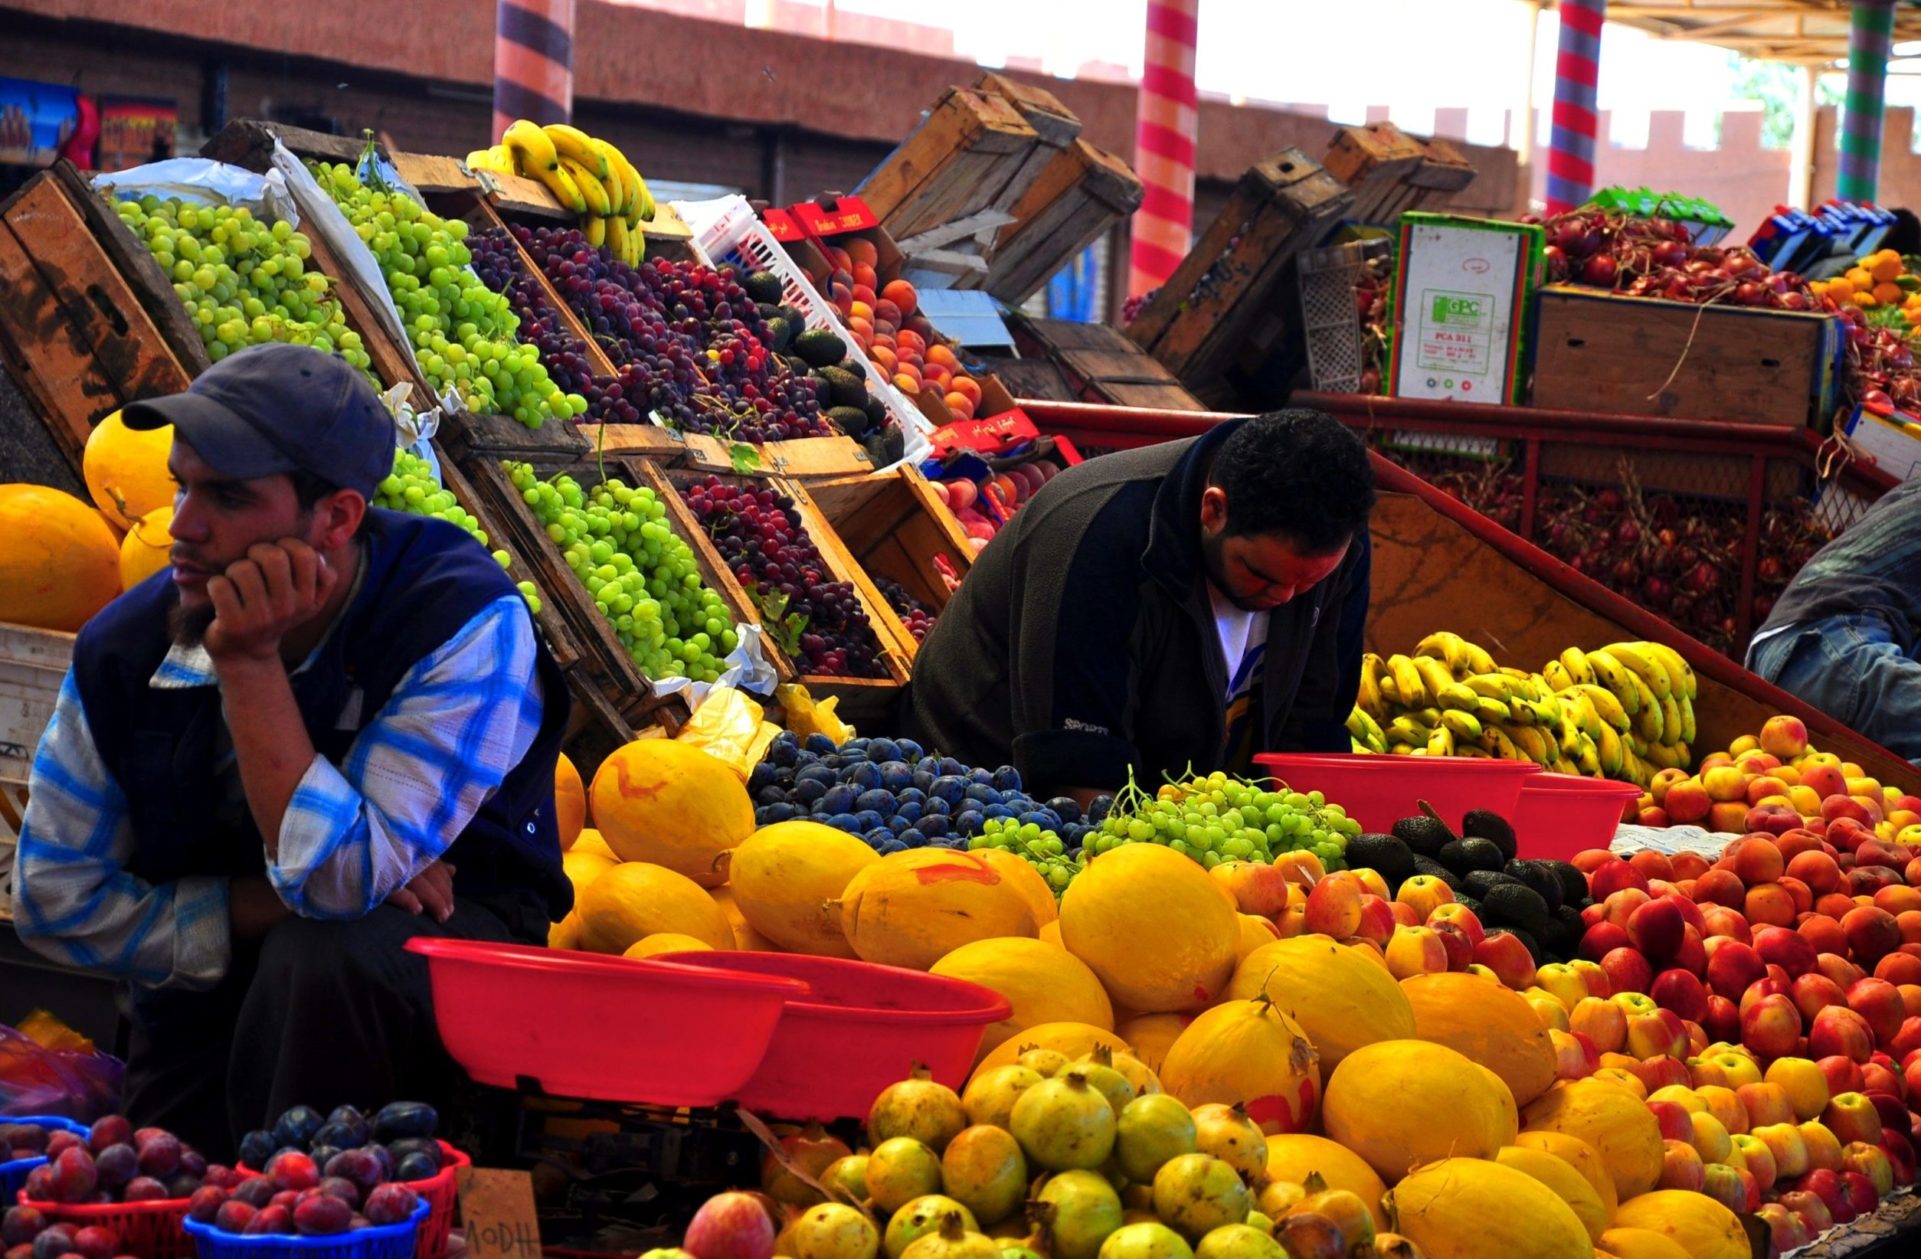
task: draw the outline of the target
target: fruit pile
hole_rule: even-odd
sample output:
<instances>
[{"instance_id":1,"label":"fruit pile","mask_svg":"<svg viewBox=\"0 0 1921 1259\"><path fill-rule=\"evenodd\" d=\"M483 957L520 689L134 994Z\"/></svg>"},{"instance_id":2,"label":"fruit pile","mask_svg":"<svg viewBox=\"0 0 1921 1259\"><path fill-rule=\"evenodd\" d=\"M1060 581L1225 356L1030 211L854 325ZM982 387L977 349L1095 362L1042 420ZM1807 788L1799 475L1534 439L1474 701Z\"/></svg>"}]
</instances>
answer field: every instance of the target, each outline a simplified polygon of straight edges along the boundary
<instances>
[{"instance_id":1,"label":"fruit pile","mask_svg":"<svg viewBox=\"0 0 1921 1259\"><path fill-rule=\"evenodd\" d=\"M1851 305L1871 311L1883 309L1895 312L1906 327L1921 323L1921 281L1909 273L1904 258L1895 250L1883 249L1861 258L1844 275L1825 281L1814 281L1810 287L1815 294L1839 305Z\"/></svg>"},{"instance_id":2,"label":"fruit pile","mask_svg":"<svg viewBox=\"0 0 1921 1259\"><path fill-rule=\"evenodd\" d=\"M937 492L943 493L949 506L977 550L982 549L1011 518L1013 514L1045 484L1060 472L1060 467L1051 460L1042 459L1020 464L980 482L963 477L932 483Z\"/></svg>"},{"instance_id":3,"label":"fruit pile","mask_svg":"<svg viewBox=\"0 0 1921 1259\"><path fill-rule=\"evenodd\" d=\"M1160 843L1211 868L1226 860L1271 863L1278 854L1311 852L1325 869L1341 869L1348 840L1362 831L1339 804L1329 803L1320 791L1301 793L1274 782L1237 779L1219 771L1163 785L1151 794L1143 791L1130 779L1099 826L1083 845L1090 857L1129 843Z\"/></svg>"},{"instance_id":4,"label":"fruit pile","mask_svg":"<svg viewBox=\"0 0 1921 1259\"><path fill-rule=\"evenodd\" d=\"M432 468L424 459L403 448L397 448L393 472L376 487L373 505L385 509L437 518L458 526L485 548L490 546L490 538L478 521L456 502L454 495L435 480ZM542 606L534 582L521 580L517 585L532 611L538 613ZM514 557L504 549L495 549L490 552L503 569L512 569Z\"/></svg>"},{"instance_id":5,"label":"fruit pile","mask_svg":"<svg viewBox=\"0 0 1921 1259\"><path fill-rule=\"evenodd\" d=\"M917 643L923 641L937 619L938 613L922 601L913 596L899 583L877 574L874 579L877 588Z\"/></svg>"},{"instance_id":6,"label":"fruit pile","mask_svg":"<svg viewBox=\"0 0 1921 1259\"><path fill-rule=\"evenodd\" d=\"M308 238L285 221L267 223L256 219L246 207L204 206L151 196L113 203L118 217L151 251L191 317L213 362L243 347L279 340L337 352L365 372L371 364L358 333L347 326L341 305L328 292L334 281L317 270L308 270L312 250Z\"/></svg>"},{"instance_id":7,"label":"fruit pile","mask_svg":"<svg viewBox=\"0 0 1921 1259\"><path fill-rule=\"evenodd\" d=\"M345 164L312 164L312 172L374 255L409 334L422 371L438 390L456 390L469 410L480 415L505 414L534 429L551 417L568 418L585 412L585 399L561 392L550 379L534 347L515 343L518 321L505 299L482 283L470 268L464 221L442 219L401 192L367 185Z\"/></svg>"},{"instance_id":8,"label":"fruit pile","mask_svg":"<svg viewBox=\"0 0 1921 1259\"><path fill-rule=\"evenodd\" d=\"M1418 643L1414 656L1365 654L1359 696L1347 724L1356 752L1443 756L1462 755L1530 761L1554 772L1621 779L1647 786L1659 770L1686 767L1695 735L1693 672L1677 651L1652 642L1617 643L1588 652L1572 646L1536 673L1498 666L1486 650L1451 633L1437 631Z\"/></svg>"},{"instance_id":9,"label":"fruit pile","mask_svg":"<svg viewBox=\"0 0 1921 1259\"><path fill-rule=\"evenodd\" d=\"M617 147L565 124L539 125L521 118L507 127L498 146L470 153L465 161L470 170L488 170L533 178L545 185L562 207L580 216L580 228L589 244L632 266L638 266L645 256L645 240L640 225L655 219L655 199L633 165Z\"/></svg>"},{"instance_id":10,"label":"fruit pile","mask_svg":"<svg viewBox=\"0 0 1921 1259\"><path fill-rule=\"evenodd\" d=\"M1818 309L1819 303L1802 277L1790 272L1774 272L1746 247L1694 246L1686 225L1667 219L1638 217L1591 208L1571 211L1549 218L1542 225L1546 234L1545 259L1550 283L1572 283L1638 296L1701 304L1716 303L1795 311Z\"/></svg>"},{"instance_id":11,"label":"fruit pile","mask_svg":"<svg viewBox=\"0 0 1921 1259\"><path fill-rule=\"evenodd\" d=\"M436 1138L438 1115L432 1105L403 1101L388 1104L369 1117L350 1105L339 1106L323 1118L314 1108L298 1104L284 1112L271 1128L252 1131L243 1136L239 1149L243 1167L258 1168L270 1175L275 1160L297 1154L327 1177L342 1177L362 1184L364 1190L386 1182L417 1182L429 1179L442 1169L442 1152Z\"/></svg>"},{"instance_id":12,"label":"fruit pile","mask_svg":"<svg viewBox=\"0 0 1921 1259\"><path fill-rule=\"evenodd\" d=\"M918 399L929 385L940 390L943 403L956 420L974 419L983 403L982 387L965 369L956 350L919 311L917 288L904 278L882 283L877 273L878 253L872 242L850 237L845 245L828 245L825 249L833 269L828 278L827 293L858 348L910 399Z\"/></svg>"},{"instance_id":13,"label":"fruit pile","mask_svg":"<svg viewBox=\"0 0 1921 1259\"><path fill-rule=\"evenodd\" d=\"M685 501L743 587L756 599L765 629L806 675L885 677L881 646L853 584L833 579L791 499L771 487L738 486L711 475L685 492Z\"/></svg>"},{"instance_id":14,"label":"fruit pile","mask_svg":"<svg viewBox=\"0 0 1921 1259\"><path fill-rule=\"evenodd\" d=\"M704 583L693 550L666 524L667 509L650 487L631 488L612 477L587 490L564 472L546 480L537 478L530 464L503 462L513 484L613 628L622 645L648 678L683 677L709 682L719 679L725 658L738 646L738 634L724 601Z\"/></svg>"},{"instance_id":15,"label":"fruit pile","mask_svg":"<svg viewBox=\"0 0 1921 1259\"><path fill-rule=\"evenodd\" d=\"M23 1205L79 1205L97 1202L132 1203L188 1198L210 1179L218 1182L228 1178L233 1170L209 1164L204 1157L173 1134L158 1128L135 1129L123 1116L109 1116L95 1123L85 1138L70 1132L46 1133L42 1149L49 1162L30 1171L23 1191ZM32 1148L33 1133L18 1128L9 1135L9 1144Z\"/></svg>"}]
</instances>

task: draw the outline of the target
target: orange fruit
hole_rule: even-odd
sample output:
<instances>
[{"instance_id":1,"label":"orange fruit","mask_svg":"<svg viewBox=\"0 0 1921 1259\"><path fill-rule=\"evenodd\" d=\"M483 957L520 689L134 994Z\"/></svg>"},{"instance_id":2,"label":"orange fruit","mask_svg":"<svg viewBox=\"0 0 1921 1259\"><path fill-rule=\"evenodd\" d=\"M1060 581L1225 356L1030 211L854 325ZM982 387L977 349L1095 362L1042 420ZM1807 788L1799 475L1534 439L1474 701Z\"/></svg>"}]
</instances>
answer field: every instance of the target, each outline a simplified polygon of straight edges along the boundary
<instances>
[{"instance_id":1,"label":"orange fruit","mask_svg":"<svg viewBox=\"0 0 1921 1259\"><path fill-rule=\"evenodd\" d=\"M878 289L879 284L877 275L872 265L856 261L851 270L853 280L856 286L863 286L871 290Z\"/></svg>"},{"instance_id":2,"label":"orange fruit","mask_svg":"<svg viewBox=\"0 0 1921 1259\"><path fill-rule=\"evenodd\" d=\"M957 392L950 392L945 395L943 400L946 406L960 419L974 419L975 403L964 395Z\"/></svg>"},{"instance_id":3,"label":"orange fruit","mask_svg":"<svg viewBox=\"0 0 1921 1259\"><path fill-rule=\"evenodd\" d=\"M950 369L957 370L960 366L958 359L948 345L936 344L927 348L926 357L928 362L939 364Z\"/></svg>"},{"instance_id":4,"label":"orange fruit","mask_svg":"<svg viewBox=\"0 0 1921 1259\"><path fill-rule=\"evenodd\" d=\"M1897 285L1888 281L1883 281L1876 284L1872 291L1875 300L1881 304L1896 304L1902 302L1904 298L1903 290Z\"/></svg>"},{"instance_id":5,"label":"orange fruit","mask_svg":"<svg viewBox=\"0 0 1921 1259\"><path fill-rule=\"evenodd\" d=\"M562 851L570 849L585 825L587 809L585 786L581 775L569 757L561 753L556 764L555 779L556 817Z\"/></svg>"},{"instance_id":6,"label":"orange fruit","mask_svg":"<svg viewBox=\"0 0 1921 1259\"><path fill-rule=\"evenodd\" d=\"M917 376L904 369L896 373L892 382L900 389L911 397L917 397L920 391L920 382Z\"/></svg>"},{"instance_id":7,"label":"orange fruit","mask_svg":"<svg viewBox=\"0 0 1921 1259\"><path fill-rule=\"evenodd\" d=\"M896 280L885 285L880 294L888 300L895 302L904 316L910 316L917 310L918 298L916 289L910 282L903 280Z\"/></svg>"},{"instance_id":8,"label":"orange fruit","mask_svg":"<svg viewBox=\"0 0 1921 1259\"><path fill-rule=\"evenodd\" d=\"M876 246L870 241L862 238L852 238L847 241L843 249L835 250L853 265L864 265L871 268L878 265L878 255Z\"/></svg>"},{"instance_id":9,"label":"orange fruit","mask_svg":"<svg viewBox=\"0 0 1921 1259\"><path fill-rule=\"evenodd\" d=\"M962 374L953 376L950 386L951 391L966 397L977 409L982 400L982 393L980 385L969 376Z\"/></svg>"},{"instance_id":10,"label":"orange fruit","mask_svg":"<svg viewBox=\"0 0 1921 1259\"><path fill-rule=\"evenodd\" d=\"M869 346L867 352L870 359L884 369L889 377L894 374L893 370L897 361L894 351L889 346L881 344L878 340Z\"/></svg>"},{"instance_id":11,"label":"orange fruit","mask_svg":"<svg viewBox=\"0 0 1921 1259\"><path fill-rule=\"evenodd\" d=\"M1892 282L1903 274L1903 264L1900 256L1889 251L1884 251L1874 256L1873 265L1868 268L1874 280L1881 283Z\"/></svg>"}]
</instances>

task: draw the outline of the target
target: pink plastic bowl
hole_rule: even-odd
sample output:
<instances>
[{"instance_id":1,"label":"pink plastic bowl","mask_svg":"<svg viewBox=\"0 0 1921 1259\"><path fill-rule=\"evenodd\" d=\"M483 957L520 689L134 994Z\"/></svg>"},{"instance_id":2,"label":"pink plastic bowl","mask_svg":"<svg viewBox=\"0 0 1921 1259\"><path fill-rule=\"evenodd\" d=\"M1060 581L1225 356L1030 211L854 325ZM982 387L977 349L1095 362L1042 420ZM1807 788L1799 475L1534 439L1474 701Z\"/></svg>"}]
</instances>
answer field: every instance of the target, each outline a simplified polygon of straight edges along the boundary
<instances>
[{"instance_id":1,"label":"pink plastic bowl","mask_svg":"<svg viewBox=\"0 0 1921 1259\"><path fill-rule=\"evenodd\" d=\"M1570 860L1583 850L1608 847L1612 842L1625 805L1643 794L1639 786L1615 781L1549 773L1542 773L1523 782L1516 812L1509 816L1516 833L1519 855L1524 858Z\"/></svg>"},{"instance_id":2,"label":"pink plastic bowl","mask_svg":"<svg viewBox=\"0 0 1921 1259\"><path fill-rule=\"evenodd\" d=\"M1480 758L1391 756L1350 754L1265 753L1253 758L1260 769L1300 791L1320 790L1330 802L1338 804L1368 832L1387 833L1397 820L1419 814L1419 801L1426 801L1450 827L1458 827L1465 812L1482 808L1511 819L1518 801L1523 780L1542 771L1532 763Z\"/></svg>"}]
</instances>

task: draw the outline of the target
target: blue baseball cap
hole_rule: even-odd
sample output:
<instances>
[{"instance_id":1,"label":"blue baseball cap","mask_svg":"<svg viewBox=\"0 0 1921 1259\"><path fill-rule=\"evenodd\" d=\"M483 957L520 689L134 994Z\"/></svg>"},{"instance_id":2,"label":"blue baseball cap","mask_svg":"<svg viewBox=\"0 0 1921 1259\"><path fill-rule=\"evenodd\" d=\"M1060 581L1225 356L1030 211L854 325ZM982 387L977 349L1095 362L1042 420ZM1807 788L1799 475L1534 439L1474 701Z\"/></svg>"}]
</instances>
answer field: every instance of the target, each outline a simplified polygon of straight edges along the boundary
<instances>
[{"instance_id":1,"label":"blue baseball cap","mask_svg":"<svg viewBox=\"0 0 1921 1259\"><path fill-rule=\"evenodd\" d=\"M185 392L128 404L121 413L127 427L146 431L173 424L176 436L220 474L242 480L301 471L371 499L376 485L392 472L397 441L393 420L365 375L341 356L294 344L274 342L243 348L207 368Z\"/></svg>"}]
</instances>

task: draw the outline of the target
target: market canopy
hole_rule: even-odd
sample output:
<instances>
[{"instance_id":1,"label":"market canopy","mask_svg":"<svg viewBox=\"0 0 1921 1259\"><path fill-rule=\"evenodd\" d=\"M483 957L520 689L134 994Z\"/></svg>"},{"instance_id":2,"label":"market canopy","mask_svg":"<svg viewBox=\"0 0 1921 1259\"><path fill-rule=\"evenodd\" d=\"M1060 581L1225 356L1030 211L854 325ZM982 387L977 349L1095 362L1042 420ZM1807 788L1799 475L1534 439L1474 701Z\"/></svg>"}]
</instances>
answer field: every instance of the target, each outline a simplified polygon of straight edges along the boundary
<instances>
[{"instance_id":1,"label":"market canopy","mask_svg":"<svg viewBox=\"0 0 1921 1259\"><path fill-rule=\"evenodd\" d=\"M1606 19L1643 30L1665 39L1713 44L1755 59L1823 65L1848 58L1851 0L1635 0L1607 5ZM1921 41L1921 4L1904 2L1896 6L1893 42Z\"/></svg>"}]
</instances>

